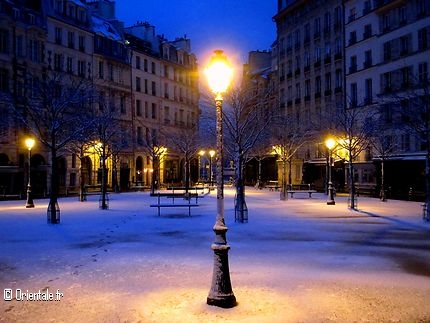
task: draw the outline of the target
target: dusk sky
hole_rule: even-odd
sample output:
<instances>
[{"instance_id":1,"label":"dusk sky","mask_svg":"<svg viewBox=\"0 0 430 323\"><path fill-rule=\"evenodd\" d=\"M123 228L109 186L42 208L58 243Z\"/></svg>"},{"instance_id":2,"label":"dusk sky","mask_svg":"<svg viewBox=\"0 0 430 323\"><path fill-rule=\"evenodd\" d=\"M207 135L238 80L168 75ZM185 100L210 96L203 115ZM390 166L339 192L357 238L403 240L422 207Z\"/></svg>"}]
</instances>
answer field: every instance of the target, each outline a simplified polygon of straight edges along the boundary
<instances>
[{"instance_id":1,"label":"dusk sky","mask_svg":"<svg viewBox=\"0 0 430 323\"><path fill-rule=\"evenodd\" d=\"M132 25L139 21L145 21L155 26L157 34L164 34L167 39L171 40L186 35L191 41L192 52L196 54L200 64L204 64L215 49L223 49L232 61L242 64L247 61L249 51L258 50L269 50L276 36L276 28L272 18L276 13L276 0L167 0L163 1L149 0L116 0L116 14L118 19L124 21L126 26Z\"/></svg>"}]
</instances>

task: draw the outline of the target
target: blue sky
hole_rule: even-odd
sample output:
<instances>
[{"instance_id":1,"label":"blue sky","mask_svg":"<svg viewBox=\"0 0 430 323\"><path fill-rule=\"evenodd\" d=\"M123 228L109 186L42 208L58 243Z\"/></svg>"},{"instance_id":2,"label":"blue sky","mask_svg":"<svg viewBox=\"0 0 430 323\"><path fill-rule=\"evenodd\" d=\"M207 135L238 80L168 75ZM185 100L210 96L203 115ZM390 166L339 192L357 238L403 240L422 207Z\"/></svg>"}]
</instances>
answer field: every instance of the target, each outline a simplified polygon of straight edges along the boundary
<instances>
[{"instance_id":1,"label":"blue sky","mask_svg":"<svg viewBox=\"0 0 430 323\"><path fill-rule=\"evenodd\" d=\"M132 25L139 21L146 21L155 26L157 34L163 34L170 40L186 35L191 41L192 50L197 56L200 63L204 63L215 49L223 49L235 61L243 63L247 60L249 51L256 50L268 50L276 37L276 28L272 18L276 13L276 0L167 0L163 1L157 0L116 0L116 14L118 19L124 21L126 26Z\"/></svg>"}]
</instances>

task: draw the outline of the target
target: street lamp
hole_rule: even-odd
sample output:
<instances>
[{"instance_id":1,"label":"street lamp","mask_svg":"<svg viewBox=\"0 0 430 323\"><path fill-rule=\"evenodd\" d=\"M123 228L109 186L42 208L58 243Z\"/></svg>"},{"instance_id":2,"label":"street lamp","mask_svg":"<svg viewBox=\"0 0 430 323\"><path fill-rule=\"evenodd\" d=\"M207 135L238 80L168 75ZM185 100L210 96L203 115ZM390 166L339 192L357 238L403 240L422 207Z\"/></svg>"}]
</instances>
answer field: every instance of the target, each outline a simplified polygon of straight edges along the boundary
<instances>
[{"instance_id":1,"label":"street lamp","mask_svg":"<svg viewBox=\"0 0 430 323\"><path fill-rule=\"evenodd\" d=\"M228 254L230 247L227 243L226 237L226 233L228 229L225 224L224 213L223 170L223 141L222 118L222 95L227 89L231 81L232 75L232 69L227 59L222 50L216 50L212 57L209 65L205 70L209 85L215 95L216 113L216 171L217 193L217 212L216 221L213 230L215 234L215 242L210 246L214 252L214 263L211 289L207 298L207 304L224 308L230 308L236 306L236 299L232 290L229 271Z\"/></svg>"},{"instance_id":2,"label":"street lamp","mask_svg":"<svg viewBox=\"0 0 430 323\"><path fill-rule=\"evenodd\" d=\"M200 182L202 177L202 157L204 156L205 152L204 150L200 150L198 154L199 154L198 165L198 182Z\"/></svg>"},{"instance_id":3,"label":"street lamp","mask_svg":"<svg viewBox=\"0 0 430 323\"><path fill-rule=\"evenodd\" d=\"M209 164L209 172L210 170L209 176L210 186L212 186L213 180L213 173L212 160L213 156L214 158L215 152L214 150L210 150L209 153L210 157Z\"/></svg>"},{"instance_id":4,"label":"street lamp","mask_svg":"<svg viewBox=\"0 0 430 323\"><path fill-rule=\"evenodd\" d=\"M33 208L34 206L31 189L31 150L34 146L35 142L35 140L31 138L27 138L25 141L25 144L28 150L28 176L27 195L26 208Z\"/></svg>"},{"instance_id":5,"label":"street lamp","mask_svg":"<svg viewBox=\"0 0 430 323\"><path fill-rule=\"evenodd\" d=\"M327 205L335 205L335 202L333 192L333 185L331 176L332 160L332 150L336 144L335 140L331 138L326 140L325 144L329 151L329 157L328 176L328 194Z\"/></svg>"}]
</instances>

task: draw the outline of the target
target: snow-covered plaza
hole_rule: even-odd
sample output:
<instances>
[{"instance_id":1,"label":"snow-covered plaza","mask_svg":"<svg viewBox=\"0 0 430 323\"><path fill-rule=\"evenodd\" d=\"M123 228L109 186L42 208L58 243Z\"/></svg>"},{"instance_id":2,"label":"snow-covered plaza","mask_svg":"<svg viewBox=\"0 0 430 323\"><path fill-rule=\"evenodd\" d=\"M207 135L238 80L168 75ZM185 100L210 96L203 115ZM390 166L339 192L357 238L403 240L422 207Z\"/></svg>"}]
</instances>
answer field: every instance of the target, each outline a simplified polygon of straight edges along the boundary
<instances>
[{"instance_id":1,"label":"snow-covered plaza","mask_svg":"<svg viewBox=\"0 0 430 323\"><path fill-rule=\"evenodd\" d=\"M310 200L305 194L280 202L278 192L248 188L246 193L249 223L234 222L234 190L225 188L225 217L228 228L227 239L231 247L229 254L230 273L233 290L238 302L236 307L229 309L207 306L206 301L212 280L213 252L210 246L214 239L212 228L216 214L216 196L214 192L198 200L201 206L192 208L190 218L187 208L165 208L157 216L157 209L148 207L156 199L145 192L109 194L109 210L99 210L98 196L91 196L87 202L80 202L74 197L60 199L61 224L47 225L47 200L35 200L35 209L25 209L25 201L0 201L0 287L4 294L0 307L0 322L292 322L430 322L430 223L422 221L422 203L390 200L386 202L359 196L357 210L347 209L347 197L336 196L336 205L326 205L326 195L314 194ZM27 297L52 293L54 301L29 301Z\"/></svg>"}]
</instances>

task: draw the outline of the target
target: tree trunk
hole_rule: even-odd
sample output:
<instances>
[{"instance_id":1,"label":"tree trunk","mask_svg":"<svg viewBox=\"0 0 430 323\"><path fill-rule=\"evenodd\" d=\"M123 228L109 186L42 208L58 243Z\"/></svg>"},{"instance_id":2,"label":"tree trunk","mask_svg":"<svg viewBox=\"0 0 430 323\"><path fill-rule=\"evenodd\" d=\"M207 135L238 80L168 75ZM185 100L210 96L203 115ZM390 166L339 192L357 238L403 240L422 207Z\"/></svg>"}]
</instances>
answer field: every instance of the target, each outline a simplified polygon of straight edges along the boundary
<instances>
[{"instance_id":1,"label":"tree trunk","mask_svg":"<svg viewBox=\"0 0 430 323\"><path fill-rule=\"evenodd\" d=\"M356 196L355 186L354 179L354 169L351 156L350 155L349 164L349 180L350 184L349 203L349 208L354 209L355 209L356 205L356 200L355 202Z\"/></svg>"},{"instance_id":2,"label":"tree trunk","mask_svg":"<svg viewBox=\"0 0 430 323\"><path fill-rule=\"evenodd\" d=\"M288 198L287 192L286 175L286 162L285 158L282 158L282 168L281 185L280 200L287 200Z\"/></svg>"},{"instance_id":3,"label":"tree trunk","mask_svg":"<svg viewBox=\"0 0 430 323\"><path fill-rule=\"evenodd\" d=\"M60 223L60 210L58 204L58 178L56 150L56 143L55 136L52 136L51 145L51 166L50 189L50 196L47 213L48 213L48 223L55 224Z\"/></svg>"},{"instance_id":4,"label":"tree trunk","mask_svg":"<svg viewBox=\"0 0 430 323\"><path fill-rule=\"evenodd\" d=\"M384 168L385 164L384 163L384 158L382 158L381 163L381 185L380 196L380 200L384 202L386 201L385 185L384 172L385 171Z\"/></svg>"},{"instance_id":5,"label":"tree trunk","mask_svg":"<svg viewBox=\"0 0 430 323\"><path fill-rule=\"evenodd\" d=\"M247 222L248 218L247 212L248 212L246 203L245 198L245 187L243 179L243 159L241 154L239 151L239 156L237 156L236 165L236 187L235 210L235 220L242 223Z\"/></svg>"}]
</instances>

